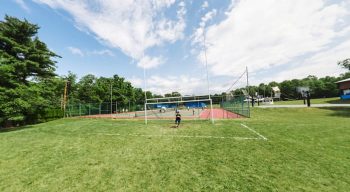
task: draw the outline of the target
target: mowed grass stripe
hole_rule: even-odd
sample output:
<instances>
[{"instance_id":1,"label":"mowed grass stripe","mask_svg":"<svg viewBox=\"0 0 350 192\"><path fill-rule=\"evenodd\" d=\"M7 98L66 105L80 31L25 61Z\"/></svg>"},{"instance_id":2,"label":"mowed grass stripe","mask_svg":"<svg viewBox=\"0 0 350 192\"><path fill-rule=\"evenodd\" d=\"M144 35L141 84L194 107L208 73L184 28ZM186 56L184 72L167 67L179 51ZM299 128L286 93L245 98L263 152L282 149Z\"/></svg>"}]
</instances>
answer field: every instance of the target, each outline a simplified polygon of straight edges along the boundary
<instances>
[{"instance_id":1,"label":"mowed grass stripe","mask_svg":"<svg viewBox=\"0 0 350 192\"><path fill-rule=\"evenodd\" d=\"M174 122L152 121L146 128L142 122L134 121L102 119L73 119L53 121L19 130L0 133L0 191L141 191L247 191L346 191L349 187L350 154L349 127L349 111L339 109L253 109L253 118L236 121L218 121L214 126L207 122L184 121L179 129L170 128ZM266 142L259 140L238 140L198 138L194 139L167 137L139 137L135 136L119 137L97 134L126 134L139 135L143 134L188 135L216 135L224 136L236 134L256 136L243 128L235 127L241 123L245 124L268 138Z\"/></svg>"}]
</instances>

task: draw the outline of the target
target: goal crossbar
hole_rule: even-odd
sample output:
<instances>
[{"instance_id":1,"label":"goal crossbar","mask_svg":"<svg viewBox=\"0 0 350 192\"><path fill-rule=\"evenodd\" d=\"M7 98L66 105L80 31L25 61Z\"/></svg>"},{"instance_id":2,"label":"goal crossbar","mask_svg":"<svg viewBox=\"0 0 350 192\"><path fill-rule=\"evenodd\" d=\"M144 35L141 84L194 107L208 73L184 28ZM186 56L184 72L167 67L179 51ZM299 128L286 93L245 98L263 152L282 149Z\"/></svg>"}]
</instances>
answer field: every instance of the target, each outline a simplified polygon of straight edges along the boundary
<instances>
[{"instance_id":1,"label":"goal crossbar","mask_svg":"<svg viewBox=\"0 0 350 192\"><path fill-rule=\"evenodd\" d=\"M164 101L149 103L145 103L148 105L161 104L165 103L163 104L170 103L182 103L193 102L208 101L212 101L212 99L201 99L197 100L188 100L172 101L166 101L162 102Z\"/></svg>"},{"instance_id":2,"label":"goal crossbar","mask_svg":"<svg viewBox=\"0 0 350 192\"><path fill-rule=\"evenodd\" d=\"M154 101L161 102L165 100L175 99L179 99L175 101L189 101L185 99L191 98L189 99L199 100L206 99L202 97L206 97L206 98L210 99L209 95L199 95L197 96L183 96L167 97L151 98L146 99L146 101ZM197 98L199 99L196 99Z\"/></svg>"}]
</instances>

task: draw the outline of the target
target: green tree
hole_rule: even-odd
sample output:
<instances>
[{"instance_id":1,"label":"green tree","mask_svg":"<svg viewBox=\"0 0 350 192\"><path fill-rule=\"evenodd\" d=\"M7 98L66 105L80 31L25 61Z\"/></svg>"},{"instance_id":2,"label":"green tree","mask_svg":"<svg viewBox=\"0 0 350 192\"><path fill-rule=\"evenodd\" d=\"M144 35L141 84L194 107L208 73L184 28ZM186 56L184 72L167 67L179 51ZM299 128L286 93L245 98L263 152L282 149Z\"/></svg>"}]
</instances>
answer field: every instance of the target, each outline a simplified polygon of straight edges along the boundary
<instances>
[{"instance_id":1,"label":"green tree","mask_svg":"<svg viewBox=\"0 0 350 192\"><path fill-rule=\"evenodd\" d=\"M172 97L181 97L181 94L178 92L173 92L171 93Z\"/></svg>"},{"instance_id":2,"label":"green tree","mask_svg":"<svg viewBox=\"0 0 350 192\"><path fill-rule=\"evenodd\" d=\"M350 70L350 58L346 59L342 61L339 61L337 64L342 67L347 69Z\"/></svg>"},{"instance_id":3,"label":"green tree","mask_svg":"<svg viewBox=\"0 0 350 192\"><path fill-rule=\"evenodd\" d=\"M51 104L48 97L44 97L48 95L48 91L43 88L48 79L55 77L55 61L52 60L53 57L60 57L47 48L46 44L40 41L37 35L39 28L37 25L29 23L27 20L23 21L6 15L4 21L0 21L0 114L1 118L0 121L15 122L22 122L27 120L35 114L39 114L39 111Z\"/></svg>"},{"instance_id":4,"label":"green tree","mask_svg":"<svg viewBox=\"0 0 350 192\"><path fill-rule=\"evenodd\" d=\"M0 22L0 52L2 61L2 64L6 65L5 68L11 77L19 83L23 83L27 84L30 78L35 77L49 78L55 76L55 61L51 60L52 57L59 57L55 53L51 52L47 47L45 43L41 42L37 36L36 36L39 28L37 25L29 23L26 19L23 21L13 17L5 16L5 21Z\"/></svg>"},{"instance_id":5,"label":"green tree","mask_svg":"<svg viewBox=\"0 0 350 192\"><path fill-rule=\"evenodd\" d=\"M97 86L96 85L97 79L94 75L90 74L87 75L81 78L77 86L77 95L79 99L82 103L98 103L102 102L98 95L96 94L97 90Z\"/></svg>"}]
</instances>

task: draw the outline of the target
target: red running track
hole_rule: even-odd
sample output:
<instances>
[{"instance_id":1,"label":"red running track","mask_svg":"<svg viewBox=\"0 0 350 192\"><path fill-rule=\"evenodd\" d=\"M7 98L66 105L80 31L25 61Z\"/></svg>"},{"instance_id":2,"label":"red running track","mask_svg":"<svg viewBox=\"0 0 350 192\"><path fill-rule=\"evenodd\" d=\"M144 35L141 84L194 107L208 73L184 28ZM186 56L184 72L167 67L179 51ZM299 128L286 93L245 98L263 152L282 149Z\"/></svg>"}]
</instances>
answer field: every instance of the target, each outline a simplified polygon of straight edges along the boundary
<instances>
[{"instance_id":1,"label":"red running track","mask_svg":"<svg viewBox=\"0 0 350 192\"><path fill-rule=\"evenodd\" d=\"M213 109L213 118L216 119L227 119L242 118L242 116L223 109ZM200 114L200 118L203 119L209 119L211 118L210 109L206 109Z\"/></svg>"},{"instance_id":2,"label":"red running track","mask_svg":"<svg viewBox=\"0 0 350 192\"><path fill-rule=\"evenodd\" d=\"M242 118L243 116L231 112L223 109L219 109L215 108L214 110L213 108L213 118L216 119L229 119ZM102 114L98 115L94 115L80 116L83 118L104 118L123 119L143 119L144 117L145 116L140 116L136 117L131 115L132 116L112 116L112 118L110 114ZM201 112L199 118L202 119L209 119L211 118L210 111L212 110L208 109L205 109L205 110ZM172 119L175 117L173 116L166 116L158 117L148 116L148 119ZM197 117L193 116L184 116L181 118L186 119L194 119Z\"/></svg>"}]
</instances>

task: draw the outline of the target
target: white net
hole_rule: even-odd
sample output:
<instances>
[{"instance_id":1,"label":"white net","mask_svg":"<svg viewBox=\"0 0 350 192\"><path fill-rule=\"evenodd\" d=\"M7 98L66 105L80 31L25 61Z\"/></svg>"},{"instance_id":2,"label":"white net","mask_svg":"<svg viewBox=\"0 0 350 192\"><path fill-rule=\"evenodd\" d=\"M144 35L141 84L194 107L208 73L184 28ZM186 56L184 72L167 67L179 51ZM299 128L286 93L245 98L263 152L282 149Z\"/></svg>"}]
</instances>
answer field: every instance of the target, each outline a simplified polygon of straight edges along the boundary
<instances>
[{"instance_id":1,"label":"white net","mask_svg":"<svg viewBox=\"0 0 350 192\"><path fill-rule=\"evenodd\" d=\"M136 115L141 116L145 116L146 119L174 119L177 111L180 113L182 118L187 119L200 119L202 120L211 119L211 115L212 103L208 96L187 96L183 97L171 97L157 98L147 99L146 108L146 112L140 112Z\"/></svg>"}]
</instances>

